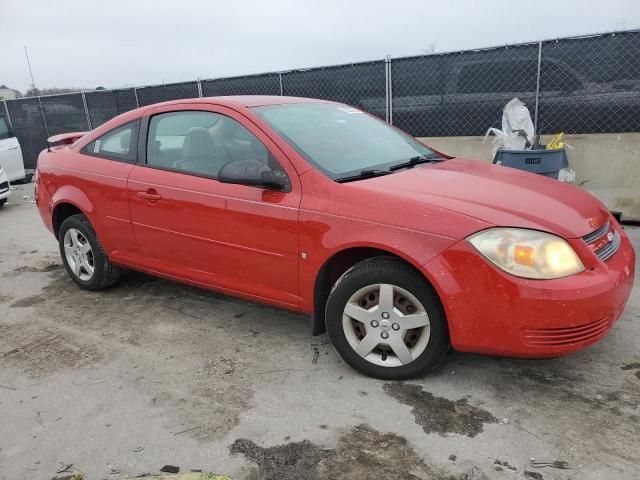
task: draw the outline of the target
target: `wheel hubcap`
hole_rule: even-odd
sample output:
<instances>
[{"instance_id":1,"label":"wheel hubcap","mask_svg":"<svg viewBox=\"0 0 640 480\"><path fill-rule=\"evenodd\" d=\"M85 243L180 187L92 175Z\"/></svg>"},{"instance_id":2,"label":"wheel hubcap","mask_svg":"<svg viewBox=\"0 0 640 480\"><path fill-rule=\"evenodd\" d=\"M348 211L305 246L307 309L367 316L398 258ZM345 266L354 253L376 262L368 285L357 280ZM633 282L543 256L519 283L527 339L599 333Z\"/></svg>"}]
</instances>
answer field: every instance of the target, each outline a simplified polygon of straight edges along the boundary
<instances>
[{"instance_id":1,"label":"wheel hubcap","mask_svg":"<svg viewBox=\"0 0 640 480\"><path fill-rule=\"evenodd\" d=\"M345 306L343 317L343 328L347 340L356 353L366 360L374 364L387 367L395 367L411 363L424 352L428 344L430 333L430 322L425 308L416 297L409 292L397 286L389 284L375 284L363 288L354 293Z\"/></svg>"},{"instance_id":2,"label":"wheel hubcap","mask_svg":"<svg viewBox=\"0 0 640 480\"><path fill-rule=\"evenodd\" d=\"M84 235L78 230L74 228L70 228L65 234L63 241L66 260L71 270L76 277L81 280L86 281L90 280L93 276L95 267L94 256L90 244Z\"/></svg>"}]
</instances>

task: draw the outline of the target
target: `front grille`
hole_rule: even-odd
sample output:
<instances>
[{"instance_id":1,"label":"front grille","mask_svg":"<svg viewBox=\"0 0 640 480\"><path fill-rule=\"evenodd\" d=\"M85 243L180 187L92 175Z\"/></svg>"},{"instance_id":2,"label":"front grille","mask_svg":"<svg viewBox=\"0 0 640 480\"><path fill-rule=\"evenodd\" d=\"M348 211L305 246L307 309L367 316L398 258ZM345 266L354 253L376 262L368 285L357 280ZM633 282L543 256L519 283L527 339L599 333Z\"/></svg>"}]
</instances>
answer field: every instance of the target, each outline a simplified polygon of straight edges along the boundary
<instances>
[{"instance_id":1,"label":"front grille","mask_svg":"<svg viewBox=\"0 0 640 480\"><path fill-rule=\"evenodd\" d=\"M7 181L0 183L0 193L3 193L9 189L9 185Z\"/></svg>"},{"instance_id":2,"label":"front grille","mask_svg":"<svg viewBox=\"0 0 640 480\"><path fill-rule=\"evenodd\" d=\"M617 231L614 230L612 240L607 244L595 252L598 257L603 261L608 260L612 256L613 256L618 249L620 245L620 237Z\"/></svg>"},{"instance_id":3,"label":"front grille","mask_svg":"<svg viewBox=\"0 0 640 480\"><path fill-rule=\"evenodd\" d=\"M606 234L609 230L610 223L608 221L599 228L593 232L583 237L584 241L589 244L593 243L599 239Z\"/></svg>"},{"instance_id":4,"label":"front grille","mask_svg":"<svg viewBox=\"0 0 640 480\"><path fill-rule=\"evenodd\" d=\"M607 221L605 224L593 232L583 237L583 239L597 256L604 262L613 256L619 248L621 239L619 234L611 222Z\"/></svg>"},{"instance_id":5,"label":"front grille","mask_svg":"<svg viewBox=\"0 0 640 480\"><path fill-rule=\"evenodd\" d=\"M532 346L542 346L551 347L564 346L597 340L606 334L610 326L608 318L603 319L587 324L579 326L562 328L536 329L528 329L523 331L523 340L525 344Z\"/></svg>"}]
</instances>

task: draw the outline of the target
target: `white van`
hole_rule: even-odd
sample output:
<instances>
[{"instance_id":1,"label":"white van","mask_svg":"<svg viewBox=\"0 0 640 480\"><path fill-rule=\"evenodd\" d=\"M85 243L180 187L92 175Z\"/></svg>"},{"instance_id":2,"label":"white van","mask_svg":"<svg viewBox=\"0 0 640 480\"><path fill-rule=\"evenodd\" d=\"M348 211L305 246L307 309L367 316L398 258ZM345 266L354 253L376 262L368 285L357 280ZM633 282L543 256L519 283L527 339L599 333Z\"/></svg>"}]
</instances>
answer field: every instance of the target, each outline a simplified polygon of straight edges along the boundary
<instances>
[{"instance_id":1,"label":"white van","mask_svg":"<svg viewBox=\"0 0 640 480\"><path fill-rule=\"evenodd\" d=\"M19 183L31 181L32 173L26 174L25 172L21 148L10 124L4 113L0 112L0 164L10 183Z\"/></svg>"}]
</instances>

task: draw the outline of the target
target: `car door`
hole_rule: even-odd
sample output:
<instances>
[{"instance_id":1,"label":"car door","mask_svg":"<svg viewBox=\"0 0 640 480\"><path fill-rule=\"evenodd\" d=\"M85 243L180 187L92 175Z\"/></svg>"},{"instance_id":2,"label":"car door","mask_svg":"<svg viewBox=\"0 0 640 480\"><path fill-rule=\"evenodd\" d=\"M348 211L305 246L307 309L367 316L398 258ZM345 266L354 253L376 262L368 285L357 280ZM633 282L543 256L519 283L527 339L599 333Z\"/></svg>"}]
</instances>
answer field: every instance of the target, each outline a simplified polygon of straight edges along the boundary
<instances>
[{"instance_id":1,"label":"car door","mask_svg":"<svg viewBox=\"0 0 640 480\"><path fill-rule=\"evenodd\" d=\"M25 176L22 154L19 143L13 132L9 123L5 116L0 114L0 164L4 170L10 182L24 178Z\"/></svg>"},{"instance_id":2,"label":"car door","mask_svg":"<svg viewBox=\"0 0 640 480\"><path fill-rule=\"evenodd\" d=\"M159 107L149 112L146 135L141 136L144 163L139 163L129 175L128 190L132 222L140 250L149 269L231 292L272 301L283 306L294 307L298 306L298 211L301 194L297 175L286 157L268 137L244 116L226 107L200 104ZM291 190L287 192L269 190L259 187L219 183L216 179L217 172L226 162L252 157L282 168L291 180Z\"/></svg>"}]
</instances>

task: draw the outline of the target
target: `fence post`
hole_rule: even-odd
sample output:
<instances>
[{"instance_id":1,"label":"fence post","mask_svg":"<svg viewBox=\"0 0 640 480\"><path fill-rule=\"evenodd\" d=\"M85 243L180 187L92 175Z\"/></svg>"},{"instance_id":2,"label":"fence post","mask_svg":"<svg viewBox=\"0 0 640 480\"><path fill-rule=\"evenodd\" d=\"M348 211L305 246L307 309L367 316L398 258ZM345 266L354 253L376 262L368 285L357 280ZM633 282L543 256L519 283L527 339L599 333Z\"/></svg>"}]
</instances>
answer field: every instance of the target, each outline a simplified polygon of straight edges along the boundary
<instances>
[{"instance_id":1,"label":"fence post","mask_svg":"<svg viewBox=\"0 0 640 480\"><path fill-rule=\"evenodd\" d=\"M283 96L283 87L282 76L282 72L278 72L279 78L279 84L280 92L280 96Z\"/></svg>"},{"instance_id":2,"label":"fence post","mask_svg":"<svg viewBox=\"0 0 640 480\"><path fill-rule=\"evenodd\" d=\"M538 123L539 101L540 86L541 70L541 64L542 44L541 40L538 44L537 74L536 79L535 107L534 118L534 135L538 135Z\"/></svg>"},{"instance_id":3,"label":"fence post","mask_svg":"<svg viewBox=\"0 0 640 480\"><path fill-rule=\"evenodd\" d=\"M83 91L82 90L81 94L85 112L86 118L87 123L89 130L93 130L90 117L86 100L85 92Z\"/></svg>"},{"instance_id":4,"label":"fence post","mask_svg":"<svg viewBox=\"0 0 640 480\"><path fill-rule=\"evenodd\" d=\"M9 124L10 128L14 131L15 134L15 129L13 125L8 107L7 101L5 100L3 100L5 110Z\"/></svg>"},{"instance_id":5,"label":"fence post","mask_svg":"<svg viewBox=\"0 0 640 480\"><path fill-rule=\"evenodd\" d=\"M200 78L197 79L197 85L199 99L203 97L202 86Z\"/></svg>"},{"instance_id":6,"label":"fence post","mask_svg":"<svg viewBox=\"0 0 640 480\"><path fill-rule=\"evenodd\" d=\"M386 120L388 124L393 124L393 112L392 79L391 60L391 56L387 55L385 58L385 101Z\"/></svg>"},{"instance_id":7,"label":"fence post","mask_svg":"<svg viewBox=\"0 0 640 480\"><path fill-rule=\"evenodd\" d=\"M135 100L136 104L136 108L138 108L140 107L138 97L137 91L137 87L133 87Z\"/></svg>"},{"instance_id":8,"label":"fence post","mask_svg":"<svg viewBox=\"0 0 640 480\"><path fill-rule=\"evenodd\" d=\"M46 116L42 105L40 96L37 97L43 122L45 130L48 139L51 136L49 130L48 125L46 120Z\"/></svg>"}]
</instances>

